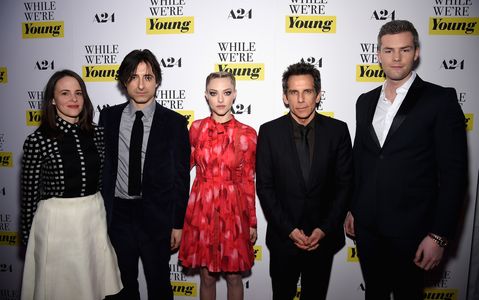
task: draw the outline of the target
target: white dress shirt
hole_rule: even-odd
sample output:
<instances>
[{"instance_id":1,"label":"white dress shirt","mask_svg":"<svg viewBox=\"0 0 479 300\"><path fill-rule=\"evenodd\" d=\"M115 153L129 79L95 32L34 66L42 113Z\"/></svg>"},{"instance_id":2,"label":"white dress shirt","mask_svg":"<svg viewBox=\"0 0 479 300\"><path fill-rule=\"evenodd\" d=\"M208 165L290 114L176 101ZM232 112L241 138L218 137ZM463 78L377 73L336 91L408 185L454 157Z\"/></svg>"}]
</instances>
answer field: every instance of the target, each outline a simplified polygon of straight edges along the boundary
<instances>
[{"instance_id":1,"label":"white dress shirt","mask_svg":"<svg viewBox=\"0 0 479 300\"><path fill-rule=\"evenodd\" d=\"M395 99L387 99L385 95L385 90L387 81L383 84L379 100L378 101L373 119L373 126L381 147L383 146L388 133L394 118L396 115L411 85L416 77L416 72L413 71L410 77L403 85L396 89L396 95Z\"/></svg>"}]
</instances>

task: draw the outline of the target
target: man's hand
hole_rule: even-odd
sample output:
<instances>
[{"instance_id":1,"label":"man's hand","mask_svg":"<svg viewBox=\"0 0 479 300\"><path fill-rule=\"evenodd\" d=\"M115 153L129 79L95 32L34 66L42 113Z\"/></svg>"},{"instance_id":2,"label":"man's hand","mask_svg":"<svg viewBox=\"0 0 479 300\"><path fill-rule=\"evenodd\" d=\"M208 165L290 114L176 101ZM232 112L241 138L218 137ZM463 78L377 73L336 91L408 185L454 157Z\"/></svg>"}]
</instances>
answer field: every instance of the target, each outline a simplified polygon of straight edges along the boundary
<instances>
[{"instance_id":1,"label":"man's hand","mask_svg":"<svg viewBox=\"0 0 479 300\"><path fill-rule=\"evenodd\" d=\"M181 240L182 233L182 229L173 229L171 234L170 245L171 250L175 250L179 248Z\"/></svg>"},{"instance_id":2,"label":"man's hand","mask_svg":"<svg viewBox=\"0 0 479 300\"><path fill-rule=\"evenodd\" d=\"M426 236L422 241L418 247L415 257L414 262L417 266L427 271L432 269L436 267L441 261L444 252L444 248L439 246L430 236Z\"/></svg>"},{"instance_id":3,"label":"man's hand","mask_svg":"<svg viewBox=\"0 0 479 300\"><path fill-rule=\"evenodd\" d=\"M308 238L308 242L309 246L307 250L310 251L315 250L319 245L320 240L321 240L325 237L325 233L320 229L319 228L315 228L312 233Z\"/></svg>"},{"instance_id":4,"label":"man's hand","mask_svg":"<svg viewBox=\"0 0 479 300\"><path fill-rule=\"evenodd\" d=\"M308 238L304 233L303 231L298 229L299 228L295 228L289 235L289 238L293 240L294 244L299 248L303 250L307 250L309 246L308 242Z\"/></svg>"},{"instance_id":5,"label":"man's hand","mask_svg":"<svg viewBox=\"0 0 479 300\"><path fill-rule=\"evenodd\" d=\"M319 241L325 237L325 233L320 229L319 228L315 228L310 236L305 235L303 230L301 230L297 228L295 228L290 234L289 236L297 247L303 250L310 251L315 250L319 245Z\"/></svg>"},{"instance_id":6,"label":"man's hand","mask_svg":"<svg viewBox=\"0 0 479 300\"><path fill-rule=\"evenodd\" d=\"M347 236L349 236L353 238L355 237L354 222L354 218L351 212L349 211L348 210L344 223L344 230Z\"/></svg>"}]
</instances>

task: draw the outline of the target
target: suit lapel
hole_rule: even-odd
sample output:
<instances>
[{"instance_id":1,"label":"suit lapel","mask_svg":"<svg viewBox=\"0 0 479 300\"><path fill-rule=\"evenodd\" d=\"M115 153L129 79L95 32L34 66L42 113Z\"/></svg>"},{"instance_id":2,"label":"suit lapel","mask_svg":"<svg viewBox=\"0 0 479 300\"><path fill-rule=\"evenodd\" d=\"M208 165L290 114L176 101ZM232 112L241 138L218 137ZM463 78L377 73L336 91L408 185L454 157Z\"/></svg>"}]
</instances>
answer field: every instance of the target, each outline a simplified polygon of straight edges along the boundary
<instances>
[{"instance_id":1,"label":"suit lapel","mask_svg":"<svg viewBox=\"0 0 479 300\"><path fill-rule=\"evenodd\" d=\"M164 131L164 117L162 117L163 113L161 105L155 102L155 111L153 117L150 131L148 139L146 152L145 154L144 169L150 166L149 160L151 155L158 155L158 153L151 154L154 148L153 144L162 142L161 136ZM146 173L144 170L143 175L143 177Z\"/></svg>"},{"instance_id":2,"label":"suit lapel","mask_svg":"<svg viewBox=\"0 0 479 300\"><path fill-rule=\"evenodd\" d=\"M318 182L317 178L322 171L324 164L322 164L321 160L328 157L327 150L329 146L327 141L328 139L328 132L324 130L324 125L322 119L325 117L318 114L315 116L314 133L315 137L314 138L314 142L313 149L314 149L311 166L310 174L307 187L309 187L311 182Z\"/></svg>"},{"instance_id":3,"label":"suit lapel","mask_svg":"<svg viewBox=\"0 0 479 300\"><path fill-rule=\"evenodd\" d=\"M423 82L417 75L416 78L411 86L408 91L395 117L394 118L385 140L383 147L386 145L391 138L397 131L419 99L422 91L421 87Z\"/></svg>"},{"instance_id":4,"label":"suit lapel","mask_svg":"<svg viewBox=\"0 0 479 300\"><path fill-rule=\"evenodd\" d=\"M114 107L112 113L112 121L111 119L112 125L111 136L112 146L110 150L112 151L113 155L113 160L115 165L115 169L116 171L118 160L118 155L119 135L121 119L121 118L123 111L128 104L128 102L125 103Z\"/></svg>"},{"instance_id":5,"label":"suit lapel","mask_svg":"<svg viewBox=\"0 0 479 300\"><path fill-rule=\"evenodd\" d=\"M367 113L367 118L368 130L373 141L375 145L379 148L381 148L378 138L373 125L373 120L375 112L379 99L381 91L381 87L377 87L374 91L371 96L370 101L368 101L368 105L366 113Z\"/></svg>"}]
</instances>

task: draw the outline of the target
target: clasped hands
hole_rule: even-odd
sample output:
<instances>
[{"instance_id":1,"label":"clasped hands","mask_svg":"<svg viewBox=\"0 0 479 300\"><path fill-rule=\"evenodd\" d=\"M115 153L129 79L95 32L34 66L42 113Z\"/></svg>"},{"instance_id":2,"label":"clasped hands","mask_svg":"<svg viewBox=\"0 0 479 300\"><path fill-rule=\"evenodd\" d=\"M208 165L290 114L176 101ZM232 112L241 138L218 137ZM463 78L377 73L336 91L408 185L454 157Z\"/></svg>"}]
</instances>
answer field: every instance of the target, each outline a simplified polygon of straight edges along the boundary
<instances>
[{"instance_id":1,"label":"clasped hands","mask_svg":"<svg viewBox=\"0 0 479 300\"><path fill-rule=\"evenodd\" d=\"M312 232L310 236L306 235L303 230L296 228L289 234L289 237L294 243L297 247L303 250L307 251L311 251L316 249L319 245L319 241L323 239L325 237L325 233L320 229L319 228L315 228Z\"/></svg>"}]
</instances>

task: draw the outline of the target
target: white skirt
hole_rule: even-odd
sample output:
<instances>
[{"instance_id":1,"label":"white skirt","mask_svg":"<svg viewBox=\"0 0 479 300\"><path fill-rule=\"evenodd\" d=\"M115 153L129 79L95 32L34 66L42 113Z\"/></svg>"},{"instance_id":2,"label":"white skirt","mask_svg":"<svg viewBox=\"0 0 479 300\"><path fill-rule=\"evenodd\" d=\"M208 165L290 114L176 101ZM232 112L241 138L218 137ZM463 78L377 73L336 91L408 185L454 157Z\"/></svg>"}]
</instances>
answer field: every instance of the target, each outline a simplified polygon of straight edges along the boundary
<instances>
[{"instance_id":1,"label":"white skirt","mask_svg":"<svg viewBox=\"0 0 479 300\"><path fill-rule=\"evenodd\" d=\"M27 249L24 268L21 300L75 300L99 300L104 299L106 295L117 294L122 287L116 256L107 234L106 217L103 200L99 192L90 196L75 198L52 198L39 202L32 224Z\"/></svg>"}]
</instances>

